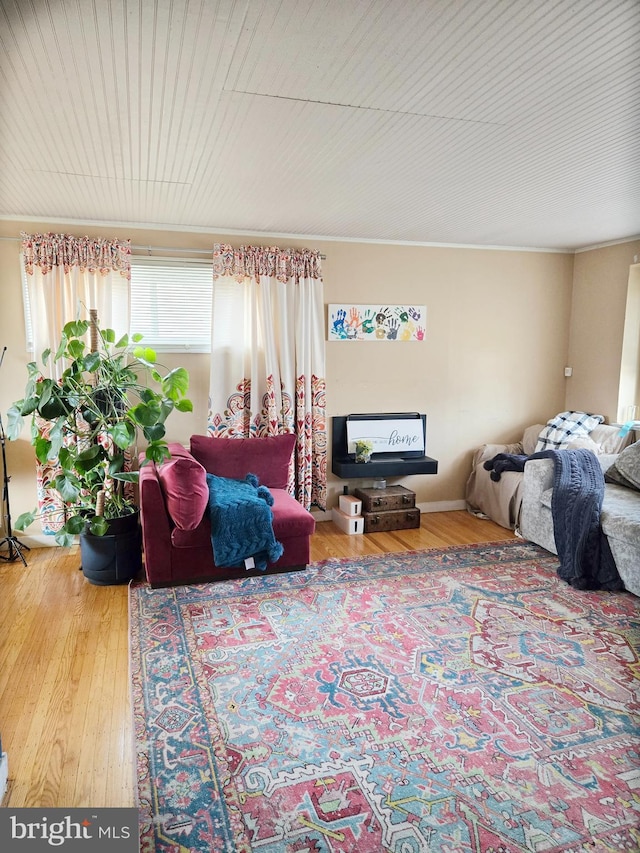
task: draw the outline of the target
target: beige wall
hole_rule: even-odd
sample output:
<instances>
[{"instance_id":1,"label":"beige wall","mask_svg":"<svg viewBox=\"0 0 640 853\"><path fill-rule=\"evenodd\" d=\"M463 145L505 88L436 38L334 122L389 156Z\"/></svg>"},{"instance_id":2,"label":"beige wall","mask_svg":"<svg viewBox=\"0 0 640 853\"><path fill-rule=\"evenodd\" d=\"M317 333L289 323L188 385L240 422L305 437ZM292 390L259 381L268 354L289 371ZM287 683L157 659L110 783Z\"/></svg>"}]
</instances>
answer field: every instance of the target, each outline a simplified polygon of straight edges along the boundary
<instances>
[{"instance_id":1,"label":"beige wall","mask_svg":"<svg viewBox=\"0 0 640 853\"><path fill-rule=\"evenodd\" d=\"M573 257L559 254L490 251L447 248L328 243L326 247L327 260L323 263L326 302L414 303L427 305L427 333L424 343L327 342L327 406L329 414L347 414L351 412L418 410L427 414L427 453L439 460L439 475L407 478L406 485L416 491L418 502L444 506L462 500L472 449L486 441L518 440L525 426L548 417L562 406L564 399L563 361L566 353ZM342 481L330 480L332 498L341 491ZM550 314L546 307L552 300L558 311Z\"/></svg>"},{"instance_id":2,"label":"beige wall","mask_svg":"<svg viewBox=\"0 0 640 853\"><path fill-rule=\"evenodd\" d=\"M619 401L618 397L629 275L635 258L640 256L640 239L629 242L576 253L575 258L568 363L573 369L573 375L567 382L567 407L602 413L613 423L623 415L618 408L634 401Z\"/></svg>"},{"instance_id":3,"label":"beige wall","mask_svg":"<svg viewBox=\"0 0 640 853\"><path fill-rule=\"evenodd\" d=\"M423 509L456 508L462 505L472 450L481 443L518 440L525 426L548 418L564 407L567 382L562 371L569 358L569 340L573 342L574 391L571 404L578 409L604 397L587 384L584 402L575 388L588 354L577 348L569 329L589 311L581 306L591 292L599 305L593 313L598 317L603 301L597 296L597 271L592 270L586 253L574 257L581 273L575 278L573 254L388 245L312 240L267 239L252 234L243 237L196 233L68 226L57 223L0 223L0 234L16 237L20 231L67 231L78 234L130 237L134 244L176 247L209 247L217 240L239 243L272 243L317 248L324 253L325 303L351 302L356 303L427 304L427 328L424 342L327 342L327 416L354 412L418 410L427 414L427 453L440 461L437 476L415 476L401 481L416 492ZM25 351L17 242L0 241L1 294L0 341L8 346L0 391L2 413L23 392L28 356ZM170 367L180 363L190 370L195 413L175 416L168 422L168 439L187 442L191 433L205 431L209 367L207 355L173 355L164 359ZM9 445L13 516L35 505L35 488L31 448L26 439ZM330 506L335 504L344 482L329 474ZM611 361L603 350L617 348L608 337L599 347L600 357ZM572 288L582 310L571 315ZM621 260L616 268L616 288L624 265ZM599 381L609 381L601 372Z\"/></svg>"}]
</instances>

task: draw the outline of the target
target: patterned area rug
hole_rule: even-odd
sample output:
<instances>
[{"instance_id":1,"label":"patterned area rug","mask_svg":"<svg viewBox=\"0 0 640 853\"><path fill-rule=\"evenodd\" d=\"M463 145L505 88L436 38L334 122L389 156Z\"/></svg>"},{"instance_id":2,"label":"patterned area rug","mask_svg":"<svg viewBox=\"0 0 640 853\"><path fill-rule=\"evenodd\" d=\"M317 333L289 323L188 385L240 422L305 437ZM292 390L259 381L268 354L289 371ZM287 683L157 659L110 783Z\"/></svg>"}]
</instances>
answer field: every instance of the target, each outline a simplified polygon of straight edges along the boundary
<instances>
[{"instance_id":1,"label":"patterned area rug","mask_svg":"<svg viewBox=\"0 0 640 853\"><path fill-rule=\"evenodd\" d=\"M533 545L516 540L484 545L326 561L303 572L160 590L137 583L130 591L132 673L142 851L219 851L397 853L513 853L517 851L639 851L640 843L640 599L626 593L577 592L556 577L557 559Z\"/></svg>"}]
</instances>

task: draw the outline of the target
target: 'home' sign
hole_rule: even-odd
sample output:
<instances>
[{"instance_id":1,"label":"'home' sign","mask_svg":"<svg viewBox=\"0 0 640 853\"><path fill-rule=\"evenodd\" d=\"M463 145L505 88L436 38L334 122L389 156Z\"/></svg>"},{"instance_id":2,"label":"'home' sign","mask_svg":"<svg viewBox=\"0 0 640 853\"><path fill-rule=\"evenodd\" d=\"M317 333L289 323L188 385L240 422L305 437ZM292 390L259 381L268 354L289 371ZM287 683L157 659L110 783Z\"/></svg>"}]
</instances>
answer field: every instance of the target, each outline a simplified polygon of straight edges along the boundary
<instances>
[{"instance_id":1,"label":"'home' sign","mask_svg":"<svg viewBox=\"0 0 640 853\"><path fill-rule=\"evenodd\" d=\"M424 453L425 447L424 426L421 418L392 418L386 419L377 418L369 420L365 419L347 420L347 452L355 453L355 441L367 439L372 442L372 453L386 453L401 454L408 451Z\"/></svg>"}]
</instances>

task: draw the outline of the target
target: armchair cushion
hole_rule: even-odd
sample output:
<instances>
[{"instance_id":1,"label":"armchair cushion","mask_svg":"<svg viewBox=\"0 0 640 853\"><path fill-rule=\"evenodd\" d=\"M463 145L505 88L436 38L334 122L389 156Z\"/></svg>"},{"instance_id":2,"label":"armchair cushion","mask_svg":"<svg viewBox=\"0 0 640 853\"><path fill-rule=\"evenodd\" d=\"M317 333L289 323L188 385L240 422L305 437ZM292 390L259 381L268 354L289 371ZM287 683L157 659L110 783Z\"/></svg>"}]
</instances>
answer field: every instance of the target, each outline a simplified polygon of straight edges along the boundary
<instances>
[{"instance_id":1,"label":"armchair cushion","mask_svg":"<svg viewBox=\"0 0 640 853\"><path fill-rule=\"evenodd\" d=\"M636 442L623 450L618 456L613 464L609 467L605 473L605 481L613 483L638 490L640 490L640 442Z\"/></svg>"},{"instance_id":2,"label":"armchair cushion","mask_svg":"<svg viewBox=\"0 0 640 853\"><path fill-rule=\"evenodd\" d=\"M208 473L227 478L242 479L249 473L255 474L261 483L269 488L287 489L289 478L289 468L296 439L294 433L256 438L214 438L204 435L192 435L191 440L191 453L204 467Z\"/></svg>"},{"instance_id":3,"label":"armchair cushion","mask_svg":"<svg viewBox=\"0 0 640 853\"><path fill-rule=\"evenodd\" d=\"M169 448L172 457L157 466L157 472L168 512L177 528L184 530L193 530L200 524L208 504L209 494L204 467L179 443L170 443Z\"/></svg>"}]
</instances>

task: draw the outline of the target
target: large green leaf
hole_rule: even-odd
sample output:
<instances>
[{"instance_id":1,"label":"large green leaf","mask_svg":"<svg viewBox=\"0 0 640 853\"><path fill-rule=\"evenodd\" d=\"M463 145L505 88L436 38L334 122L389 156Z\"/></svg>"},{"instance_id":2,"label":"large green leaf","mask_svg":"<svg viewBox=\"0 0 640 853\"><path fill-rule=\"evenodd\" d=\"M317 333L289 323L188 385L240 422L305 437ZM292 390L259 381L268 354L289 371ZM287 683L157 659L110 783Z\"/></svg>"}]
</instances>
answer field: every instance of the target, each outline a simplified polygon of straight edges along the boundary
<instances>
[{"instance_id":1,"label":"large green leaf","mask_svg":"<svg viewBox=\"0 0 640 853\"><path fill-rule=\"evenodd\" d=\"M113 474L113 479L124 482L135 483L139 482L139 471L132 471L130 472L121 472Z\"/></svg>"},{"instance_id":2,"label":"large green leaf","mask_svg":"<svg viewBox=\"0 0 640 853\"><path fill-rule=\"evenodd\" d=\"M40 396L40 401L37 409L40 415L46 420L54 420L60 416L67 413L66 407L59 395L59 389L51 379L45 379L38 385L38 389Z\"/></svg>"},{"instance_id":3,"label":"large green leaf","mask_svg":"<svg viewBox=\"0 0 640 853\"><path fill-rule=\"evenodd\" d=\"M36 396L28 396L22 403L20 412L22 416L27 416L33 413L37 408L40 399Z\"/></svg>"},{"instance_id":4,"label":"large green leaf","mask_svg":"<svg viewBox=\"0 0 640 853\"><path fill-rule=\"evenodd\" d=\"M157 423L161 420L162 410L161 404L157 401L152 401L149 403L140 403L129 410L129 416L140 426L151 426Z\"/></svg>"},{"instance_id":5,"label":"large green leaf","mask_svg":"<svg viewBox=\"0 0 640 853\"><path fill-rule=\"evenodd\" d=\"M50 421L67 414L67 410L62 400L57 396L52 396L44 405L41 403L38 409L40 415L46 420Z\"/></svg>"},{"instance_id":6,"label":"large green leaf","mask_svg":"<svg viewBox=\"0 0 640 853\"><path fill-rule=\"evenodd\" d=\"M38 435L34 442L34 445L37 459L42 465L46 465L49 460L49 454L51 447L51 442L47 439Z\"/></svg>"},{"instance_id":7,"label":"large green leaf","mask_svg":"<svg viewBox=\"0 0 640 853\"><path fill-rule=\"evenodd\" d=\"M50 379L46 378L37 384L37 392L40 398L40 406L45 405L49 402L53 393L54 382Z\"/></svg>"},{"instance_id":8,"label":"large green leaf","mask_svg":"<svg viewBox=\"0 0 640 853\"><path fill-rule=\"evenodd\" d=\"M58 462L62 469L67 471L70 470L73 464L74 455L70 451L67 447L62 447L58 454Z\"/></svg>"},{"instance_id":9,"label":"large green leaf","mask_svg":"<svg viewBox=\"0 0 640 853\"><path fill-rule=\"evenodd\" d=\"M64 527L66 532L70 534L78 534L82 532L85 526L86 521L84 517L79 515L74 515L66 521Z\"/></svg>"},{"instance_id":10,"label":"large green leaf","mask_svg":"<svg viewBox=\"0 0 640 853\"><path fill-rule=\"evenodd\" d=\"M14 440L18 439L22 431L23 425L23 418L21 412L21 401L16 402L7 410L7 428L6 430L7 436L10 440Z\"/></svg>"},{"instance_id":11,"label":"large green leaf","mask_svg":"<svg viewBox=\"0 0 640 853\"><path fill-rule=\"evenodd\" d=\"M145 388L140 391L140 398L142 402L148 403L159 399L159 395L156 391L151 388Z\"/></svg>"},{"instance_id":12,"label":"large green leaf","mask_svg":"<svg viewBox=\"0 0 640 853\"><path fill-rule=\"evenodd\" d=\"M149 441L156 441L164 438L166 432L165 428L163 424L157 424L149 426L143 427L143 434L145 438Z\"/></svg>"},{"instance_id":13,"label":"large green leaf","mask_svg":"<svg viewBox=\"0 0 640 853\"><path fill-rule=\"evenodd\" d=\"M49 439L51 443L50 454L50 458L57 458L63 446L64 438L64 430L65 418L59 418L51 427L49 431Z\"/></svg>"},{"instance_id":14,"label":"large green leaf","mask_svg":"<svg viewBox=\"0 0 640 853\"><path fill-rule=\"evenodd\" d=\"M91 519L90 526L90 532L94 535L98 536L102 536L106 534L108 529L108 521L102 516L96 516Z\"/></svg>"},{"instance_id":15,"label":"large green leaf","mask_svg":"<svg viewBox=\"0 0 640 853\"><path fill-rule=\"evenodd\" d=\"M74 359L78 359L82 358L85 347L84 341L79 340L75 339L68 342L68 352L70 356Z\"/></svg>"},{"instance_id":16,"label":"large green leaf","mask_svg":"<svg viewBox=\"0 0 640 853\"><path fill-rule=\"evenodd\" d=\"M151 367L154 365L157 359L157 352L151 348L145 347L135 347L133 353L136 359Z\"/></svg>"},{"instance_id":17,"label":"large green leaf","mask_svg":"<svg viewBox=\"0 0 640 853\"><path fill-rule=\"evenodd\" d=\"M29 526L33 523L37 516L37 512L38 511L34 510L30 512L25 512L18 516L13 525L17 531L23 531Z\"/></svg>"},{"instance_id":18,"label":"large green leaf","mask_svg":"<svg viewBox=\"0 0 640 853\"><path fill-rule=\"evenodd\" d=\"M170 458L170 451L165 442L152 442L146 447L145 454L146 460L154 462L158 464L162 463L166 459Z\"/></svg>"},{"instance_id":19,"label":"large green leaf","mask_svg":"<svg viewBox=\"0 0 640 853\"><path fill-rule=\"evenodd\" d=\"M56 533L54 537L57 544L63 547L70 547L74 545L76 540L74 535L68 532L64 528Z\"/></svg>"},{"instance_id":20,"label":"large green leaf","mask_svg":"<svg viewBox=\"0 0 640 853\"><path fill-rule=\"evenodd\" d=\"M71 475L64 474L60 474L55 478L54 483L55 487L65 502L73 503L78 499L80 492L79 483L77 479Z\"/></svg>"},{"instance_id":21,"label":"large green leaf","mask_svg":"<svg viewBox=\"0 0 640 853\"><path fill-rule=\"evenodd\" d=\"M101 354L98 352L90 352L85 356L84 361L84 367L87 371L92 373L96 371L99 366L101 362L102 358Z\"/></svg>"},{"instance_id":22,"label":"large green leaf","mask_svg":"<svg viewBox=\"0 0 640 853\"><path fill-rule=\"evenodd\" d=\"M117 473L123 470L125 462L124 454L120 453L113 455L109 463L108 468L108 472L109 476L113 476Z\"/></svg>"},{"instance_id":23,"label":"large green leaf","mask_svg":"<svg viewBox=\"0 0 640 853\"><path fill-rule=\"evenodd\" d=\"M175 408L174 402L168 398L164 398L161 403L161 413L159 418L159 422L164 424L167 418Z\"/></svg>"},{"instance_id":24,"label":"large green leaf","mask_svg":"<svg viewBox=\"0 0 640 853\"><path fill-rule=\"evenodd\" d=\"M108 433L116 445L122 449L128 448L135 441L135 428L129 421L122 421L107 430Z\"/></svg>"},{"instance_id":25,"label":"large green leaf","mask_svg":"<svg viewBox=\"0 0 640 853\"><path fill-rule=\"evenodd\" d=\"M84 336L89 328L91 322L87 320L74 320L76 321L71 321L66 324L63 329L63 336L67 338L80 338Z\"/></svg>"},{"instance_id":26,"label":"large green leaf","mask_svg":"<svg viewBox=\"0 0 640 853\"><path fill-rule=\"evenodd\" d=\"M165 395L175 401L184 395L188 389L189 385L189 374L185 368L180 367L172 370L166 375L162 381L162 388Z\"/></svg>"},{"instance_id":27,"label":"large green leaf","mask_svg":"<svg viewBox=\"0 0 640 853\"><path fill-rule=\"evenodd\" d=\"M54 357L54 361L58 361L65 353L68 341L66 335L63 334L59 343L59 345ZM45 365L48 358L49 351L45 350L46 351L43 353L42 360Z\"/></svg>"},{"instance_id":28,"label":"large green leaf","mask_svg":"<svg viewBox=\"0 0 640 853\"><path fill-rule=\"evenodd\" d=\"M79 473L86 473L96 467L105 458L105 450L101 445L95 444L76 455L74 462L74 466Z\"/></svg>"}]
</instances>

